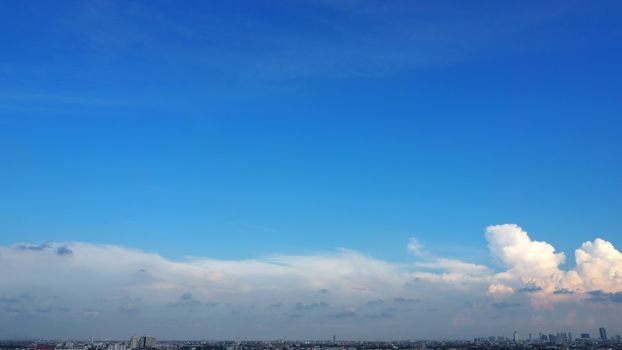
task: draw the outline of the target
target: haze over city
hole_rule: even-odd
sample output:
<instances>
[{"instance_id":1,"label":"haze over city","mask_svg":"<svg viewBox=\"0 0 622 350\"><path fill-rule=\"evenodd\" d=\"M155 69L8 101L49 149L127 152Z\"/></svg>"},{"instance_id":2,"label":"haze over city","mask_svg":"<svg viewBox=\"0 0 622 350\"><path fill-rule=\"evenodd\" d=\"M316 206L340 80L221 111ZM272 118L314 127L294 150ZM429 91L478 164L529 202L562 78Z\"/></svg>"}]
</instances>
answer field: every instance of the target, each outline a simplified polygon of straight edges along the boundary
<instances>
[{"instance_id":1,"label":"haze over city","mask_svg":"<svg viewBox=\"0 0 622 350\"><path fill-rule=\"evenodd\" d=\"M262 349L399 349L541 346L583 348L621 347L622 321L622 117L622 3L615 1L149 1L5 1L0 7L0 341L49 340L50 344L8 343L0 349L124 350L128 349L231 350ZM166 343L161 340L213 339L227 343ZM355 343L350 341L430 340L430 343ZM268 345L247 340L281 340ZM438 343L444 339L474 343ZM304 345L293 340L322 341Z\"/></svg>"}]
</instances>

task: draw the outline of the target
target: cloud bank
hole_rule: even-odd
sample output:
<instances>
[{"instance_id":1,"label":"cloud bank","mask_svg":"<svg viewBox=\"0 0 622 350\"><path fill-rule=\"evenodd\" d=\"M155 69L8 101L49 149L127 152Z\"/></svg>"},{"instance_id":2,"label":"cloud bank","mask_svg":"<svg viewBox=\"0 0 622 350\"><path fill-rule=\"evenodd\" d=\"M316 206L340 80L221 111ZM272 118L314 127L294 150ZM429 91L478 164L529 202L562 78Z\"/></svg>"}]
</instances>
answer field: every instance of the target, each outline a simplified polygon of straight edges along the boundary
<instances>
[{"instance_id":1,"label":"cloud bank","mask_svg":"<svg viewBox=\"0 0 622 350\"><path fill-rule=\"evenodd\" d=\"M620 326L615 316L622 305L622 255L611 243L599 238L582 244L575 252L575 267L565 270L561 268L567 257L548 243L534 240L516 224L489 226L485 232L491 254L498 265L486 266L426 252L422 243L412 238L406 247L413 255L411 262L397 263L381 260L347 249L319 255L277 255L262 259L222 260L195 257L176 262L154 253L117 246L74 242L0 246L0 338L25 337L89 337L124 338L137 331L172 338L231 338L239 336L258 339L280 338L285 335L301 338L329 338L336 333L349 338L422 338L447 337L447 326L457 338L499 333L517 328L532 332L553 330L545 327L562 327L581 330L598 324Z\"/></svg>"}]
</instances>

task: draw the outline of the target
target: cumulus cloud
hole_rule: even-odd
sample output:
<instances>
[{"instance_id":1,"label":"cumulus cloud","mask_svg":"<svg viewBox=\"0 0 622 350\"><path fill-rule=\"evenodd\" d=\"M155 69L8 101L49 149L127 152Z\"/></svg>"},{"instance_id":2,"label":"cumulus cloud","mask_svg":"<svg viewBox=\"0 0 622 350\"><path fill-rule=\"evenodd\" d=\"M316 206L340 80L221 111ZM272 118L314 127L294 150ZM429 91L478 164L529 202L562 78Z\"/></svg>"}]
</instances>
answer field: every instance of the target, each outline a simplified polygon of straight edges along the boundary
<instances>
[{"instance_id":1,"label":"cumulus cloud","mask_svg":"<svg viewBox=\"0 0 622 350\"><path fill-rule=\"evenodd\" d=\"M494 275L494 281L489 288L489 293L499 299L504 294L509 295L509 288L506 292L498 286L502 285L527 295L535 308L552 308L556 302L585 300L603 302L615 302L616 293L622 291L622 254L609 242L599 238L593 241L583 243L581 247L575 251L575 267L566 271L559 267L566 261L564 253L556 251L552 245L546 242L532 240L522 228L513 224L491 226L486 229L486 236L491 253L506 269Z\"/></svg>"},{"instance_id":2,"label":"cumulus cloud","mask_svg":"<svg viewBox=\"0 0 622 350\"><path fill-rule=\"evenodd\" d=\"M202 258L171 260L157 254L118 246L71 242L0 246L0 337L9 337L32 322L32 316L48 327L72 324L86 332L109 332L101 335L112 337L125 336L125 332L166 332L171 323L185 324L189 336L203 334L202 324L212 324L215 337L235 336L243 323L249 336L277 336L285 331L305 337L324 334L339 326L346 333L349 325L353 335L365 328L365 334L381 334L373 320L382 319L398 334L409 335L412 330L404 325L420 322L428 326L427 333L444 324L452 324L462 331L468 329L466 322L454 322L465 314L465 305L489 305L487 308L468 308L469 317L481 323L494 318L484 312L512 308L513 315L528 314L530 308L548 307L550 315L538 313L538 319L557 323L552 305L561 302L572 302L575 308L590 308L605 303L622 307L622 255L610 242L600 239L584 243L575 252L576 266L568 271L560 268L566 257L549 243L531 239L525 230L516 225L496 225L487 228L485 234L491 254L501 266L491 267L448 257L441 257L425 252L422 244L412 238L407 244L415 260L407 264L390 262L345 249L317 255L275 255L263 259L221 260ZM309 331L309 319L319 325ZM424 310L435 310L432 315Z\"/></svg>"},{"instance_id":3,"label":"cumulus cloud","mask_svg":"<svg viewBox=\"0 0 622 350\"><path fill-rule=\"evenodd\" d=\"M507 286L503 284L496 283L490 285L487 290L487 293L497 299L505 297L514 293L514 289L511 287Z\"/></svg>"},{"instance_id":4,"label":"cumulus cloud","mask_svg":"<svg viewBox=\"0 0 622 350\"><path fill-rule=\"evenodd\" d=\"M565 261L565 253L556 253L554 247L548 243L540 241L531 240L527 233L521 229L518 225L510 224L490 226L486 229L486 238L491 252L494 257L498 258L503 265L508 268L510 273L514 273L535 278L543 277L548 278L559 272L558 266Z\"/></svg>"},{"instance_id":5,"label":"cumulus cloud","mask_svg":"<svg viewBox=\"0 0 622 350\"><path fill-rule=\"evenodd\" d=\"M609 242L598 238L591 242L585 242L580 248L575 251L576 261L576 267L570 277L573 283L581 285L584 290L602 290L608 292L620 291L622 284L622 254Z\"/></svg>"}]
</instances>

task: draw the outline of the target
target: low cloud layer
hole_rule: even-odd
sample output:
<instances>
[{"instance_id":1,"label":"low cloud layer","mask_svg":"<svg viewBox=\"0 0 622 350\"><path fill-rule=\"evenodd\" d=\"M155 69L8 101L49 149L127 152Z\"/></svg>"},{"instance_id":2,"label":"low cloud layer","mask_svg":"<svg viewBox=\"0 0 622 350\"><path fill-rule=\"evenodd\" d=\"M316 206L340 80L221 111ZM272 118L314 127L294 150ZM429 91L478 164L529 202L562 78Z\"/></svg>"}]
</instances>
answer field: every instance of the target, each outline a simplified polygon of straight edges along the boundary
<instances>
[{"instance_id":1,"label":"low cloud layer","mask_svg":"<svg viewBox=\"0 0 622 350\"><path fill-rule=\"evenodd\" d=\"M148 333L170 338L243 338L269 339L282 337L327 339L336 333L345 338L424 338L447 337L447 326L455 337L501 334L518 328L525 332L550 331L560 328L577 331L600 325L622 328L615 316L622 306L622 255L610 242L600 239L584 243L575 253L575 267L565 270L561 268L567 257L548 243L534 240L516 224L489 226L485 232L491 254L498 265L486 266L426 252L423 244L414 238L406 245L414 260L405 264L381 260L350 250L339 250L329 254L297 256L277 255L265 259L221 260L198 258L174 261L153 253L117 246L76 242L14 245L0 247L0 338L41 337L89 337L124 338L133 333Z\"/></svg>"}]
</instances>

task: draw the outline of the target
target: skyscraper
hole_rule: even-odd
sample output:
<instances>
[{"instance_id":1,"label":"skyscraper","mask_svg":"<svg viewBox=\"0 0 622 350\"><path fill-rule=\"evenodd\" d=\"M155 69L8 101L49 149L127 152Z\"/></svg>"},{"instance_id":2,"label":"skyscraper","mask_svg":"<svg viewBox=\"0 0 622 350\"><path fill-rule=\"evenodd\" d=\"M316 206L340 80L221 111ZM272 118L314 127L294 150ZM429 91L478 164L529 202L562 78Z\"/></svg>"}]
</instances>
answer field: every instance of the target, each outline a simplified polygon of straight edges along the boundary
<instances>
[{"instance_id":1,"label":"skyscraper","mask_svg":"<svg viewBox=\"0 0 622 350\"><path fill-rule=\"evenodd\" d=\"M556 335L557 343L564 344L567 342L567 334L564 332L558 332Z\"/></svg>"},{"instance_id":2,"label":"skyscraper","mask_svg":"<svg viewBox=\"0 0 622 350\"><path fill-rule=\"evenodd\" d=\"M604 327L600 327L602 328L599 328L600 338L601 340L606 341L607 341L608 337L607 339L606 329Z\"/></svg>"},{"instance_id":3,"label":"skyscraper","mask_svg":"<svg viewBox=\"0 0 622 350\"><path fill-rule=\"evenodd\" d=\"M139 346L139 340L140 340L138 336L134 335L133 335L130 340L130 349L137 349Z\"/></svg>"},{"instance_id":4,"label":"skyscraper","mask_svg":"<svg viewBox=\"0 0 622 350\"><path fill-rule=\"evenodd\" d=\"M154 348L157 346L157 342L155 337L149 336L141 336L139 342L139 347L145 349L149 349Z\"/></svg>"}]
</instances>

